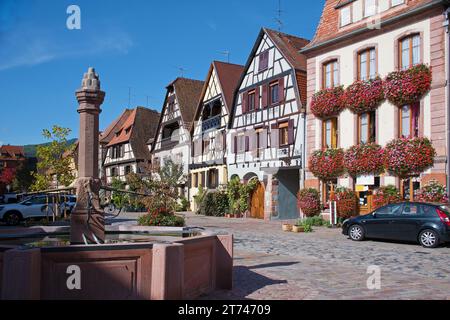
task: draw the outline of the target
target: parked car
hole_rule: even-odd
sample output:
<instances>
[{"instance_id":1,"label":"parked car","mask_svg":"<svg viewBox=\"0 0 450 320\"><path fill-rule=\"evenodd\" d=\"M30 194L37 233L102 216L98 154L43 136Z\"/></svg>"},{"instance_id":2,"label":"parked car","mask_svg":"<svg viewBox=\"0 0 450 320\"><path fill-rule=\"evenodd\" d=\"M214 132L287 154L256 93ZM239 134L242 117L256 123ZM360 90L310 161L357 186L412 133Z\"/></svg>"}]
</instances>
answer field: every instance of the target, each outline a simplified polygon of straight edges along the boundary
<instances>
[{"instance_id":1,"label":"parked car","mask_svg":"<svg viewBox=\"0 0 450 320\"><path fill-rule=\"evenodd\" d=\"M77 199L75 195L70 195L66 196L60 196L60 204L59 209L61 217L62 216L64 216L64 212L66 208L66 214L71 214L76 204Z\"/></svg>"},{"instance_id":2,"label":"parked car","mask_svg":"<svg viewBox=\"0 0 450 320\"><path fill-rule=\"evenodd\" d=\"M8 194L0 195L0 204L18 203L18 198L17 194L13 193L6 193Z\"/></svg>"},{"instance_id":3,"label":"parked car","mask_svg":"<svg viewBox=\"0 0 450 320\"><path fill-rule=\"evenodd\" d=\"M379 208L369 214L344 220L342 233L348 236L355 241L361 241L367 238L419 242L423 247L430 248L435 248L445 242L450 242L450 206L446 205L431 203L404 202L402 203L390 204Z\"/></svg>"},{"instance_id":4,"label":"parked car","mask_svg":"<svg viewBox=\"0 0 450 320\"><path fill-rule=\"evenodd\" d=\"M55 211L55 208L51 199L49 200L49 204L47 204L47 195L38 195L27 198L19 203L14 204L10 204L0 205L0 220L10 225L15 225L19 224L22 220L26 219L35 218L40 218L48 216L52 216Z\"/></svg>"}]
</instances>

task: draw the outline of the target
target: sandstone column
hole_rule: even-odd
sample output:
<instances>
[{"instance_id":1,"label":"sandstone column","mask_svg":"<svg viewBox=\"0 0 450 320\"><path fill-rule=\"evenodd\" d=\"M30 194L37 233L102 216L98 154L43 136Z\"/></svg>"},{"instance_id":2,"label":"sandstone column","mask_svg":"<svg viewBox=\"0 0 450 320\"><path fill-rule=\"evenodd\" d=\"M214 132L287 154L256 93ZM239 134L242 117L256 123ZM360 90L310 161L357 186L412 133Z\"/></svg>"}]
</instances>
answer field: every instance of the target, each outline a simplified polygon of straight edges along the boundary
<instances>
[{"instance_id":1,"label":"sandstone column","mask_svg":"<svg viewBox=\"0 0 450 320\"><path fill-rule=\"evenodd\" d=\"M78 111L80 115L80 124L78 154L78 167L77 192L77 204L71 216L71 244L78 244L87 242L92 243L104 242L104 220L99 201L99 191L101 184L99 177L98 155L99 145L99 115L101 111L100 106L104 100L105 92L100 90L100 81L98 76L93 68L89 68L87 73L84 74L81 88L75 93L79 104Z\"/></svg>"}]
</instances>

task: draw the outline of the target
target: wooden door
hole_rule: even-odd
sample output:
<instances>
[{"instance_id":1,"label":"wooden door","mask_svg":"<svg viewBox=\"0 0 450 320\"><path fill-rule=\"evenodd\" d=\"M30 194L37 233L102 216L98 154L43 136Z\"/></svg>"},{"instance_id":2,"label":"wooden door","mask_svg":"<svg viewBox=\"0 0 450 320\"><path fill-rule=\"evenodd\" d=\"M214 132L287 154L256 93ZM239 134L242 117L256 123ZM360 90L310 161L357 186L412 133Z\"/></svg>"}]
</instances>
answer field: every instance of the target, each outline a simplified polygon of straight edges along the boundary
<instances>
[{"instance_id":1,"label":"wooden door","mask_svg":"<svg viewBox=\"0 0 450 320\"><path fill-rule=\"evenodd\" d=\"M364 215L370 213L373 209L372 200L373 196L372 191L368 191L366 192L357 192L358 197L360 202L359 205L359 211L360 215Z\"/></svg>"},{"instance_id":2,"label":"wooden door","mask_svg":"<svg viewBox=\"0 0 450 320\"><path fill-rule=\"evenodd\" d=\"M264 219L264 203L265 189L263 183L260 182L253 193L251 199L251 208L250 212L251 214L251 218L262 219Z\"/></svg>"}]
</instances>

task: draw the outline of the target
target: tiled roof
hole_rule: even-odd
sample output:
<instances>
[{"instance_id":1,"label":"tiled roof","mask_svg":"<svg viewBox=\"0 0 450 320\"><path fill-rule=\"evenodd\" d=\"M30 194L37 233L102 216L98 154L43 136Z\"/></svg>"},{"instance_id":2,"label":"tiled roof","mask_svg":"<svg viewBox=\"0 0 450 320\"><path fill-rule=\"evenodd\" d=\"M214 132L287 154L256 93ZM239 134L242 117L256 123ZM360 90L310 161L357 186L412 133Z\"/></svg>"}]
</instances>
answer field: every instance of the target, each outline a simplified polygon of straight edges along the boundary
<instances>
[{"instance_id":1,"label":"tiled roof","mask_svg":"<svg viewBox=\"0 0 450 320\"><path fill-rule=\"evenodd\" d=\"M234 92L241 76L244 70L244 66L235 64L227 63L216 61L213 62L223 93L222 91L225 100L225 104L228 110L231 110L231 106L233 102L233 98Z\"/></svg>"},{"instance_id":2,"label":"tiled roof","mask_svg":"<svg viewBox=\"0 0 450 320\"><path fill-rule=\"evenodd\" d=\"M277 31L265 28L264 30L280 51L283 55L296 70L306 70L306 57L298 52L307 45L310 41L306 39L287 34Z\"/></svg>"},{"instance_id":3,"label":"tiled roof","mask_svg":"<svg viewBox=\"0 0 450 320\"><path fill-rule=\"evenodd\" d=\"M204 83L203 81L184 78L178 78L170 84L174 86L177 100L178 100L178 106L180 110L183 121L184 127L187 129L189 129L193 121L198 102L201 94Z\"/></svg>"},{"instance_id":4,"label":"tiled roof","mask_svg":"<svg viewBox=\"0 0 450 320\"><path fill-rule=\"evenodd\" d=\"M0 156L4 157L13 158L19 157L20 158L24 158L25 156L24 147L22 146L2 145L4 146L0 146Z\"/></svg>"},{"instance_id":5,"label":"tiled roof","mask_svg":"<svg viewBox=\"0 0 450 320\"><path fill-rule=\"evenodd\" d=\"M114 131L114 135L110 142L108 143L107 147L114 145L128 142L130 139L136 117L136 109L134 109L123 124L123 125L119 127Z\"/></svg>"},{"instance_id":6,"label":"tiled roof","mask_svg":"<svg viewBox=\"0 0 450 320\"><path fill-rule=\"evenodd\" d=\"M103 144L108 144L113 138L115 134L118 130L124 123L128 118L130 115L132 111L131 109L125 109L123 113L108 126L106 130L103 131L100 135L100 143Z\"/></svg>"},{"instance_id":7,"label":"tiled roof","mask_svg":"<svg viewBox=\"0 0 450 320\"><path fill-rule=\"evenodd\" d=\"M313 40L304 48L307 50L323 43L351 33L359 29L365 29L369 30L367 27L367 22L369 18L364 19L342 28L339 27L339 7L354 2L347 0L326 0L322 15ZM381 14L381 21L391 18L428 4L435 3L437 4L443 2L438 0L407 0L406 4L397 6L386 11Z\"/></svg>"}]
</instances>

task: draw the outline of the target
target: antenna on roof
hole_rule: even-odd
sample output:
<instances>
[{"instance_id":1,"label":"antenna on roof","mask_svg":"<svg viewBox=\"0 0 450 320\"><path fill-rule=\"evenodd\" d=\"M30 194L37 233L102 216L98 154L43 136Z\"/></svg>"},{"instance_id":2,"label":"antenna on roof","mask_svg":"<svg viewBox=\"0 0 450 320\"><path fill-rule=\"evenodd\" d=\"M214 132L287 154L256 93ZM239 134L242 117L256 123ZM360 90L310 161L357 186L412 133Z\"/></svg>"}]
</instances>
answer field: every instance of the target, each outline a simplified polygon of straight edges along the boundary
<instances>
[{"instance_id":1,"label":"antenna on roof","mask_svg":"<svg viewBox=\"0 0 450 320\"><path fill-rule=\"evenodd\" d=\"M278 30L280 33L282 29L284 25L284 24L282 20L282 15L283 11L281 9L281 0L278 0L278 9L276 10L277 16L274 18L276 23L278 24Z\"/></svg>"},{"instance_id":2,"label":"antenna on roof","mask_svg":"<svg viewBox=\"0 0 450 320\"><path fill-rule=\"evenodd\" d=\"M131 107L131 91L132 87L128 87L128 105L130 109Z\"/></svg>"},{"instance_id":3,"label":"antenna on roof","mask_svg":"<svg viewBox=\"0 0 450 320\"><path fill-rule=\"evenodd\" d=\"M226 56L227 58L227 63L230 63L230 51L226 50L222 51L219 51L219 53Z\"/></svg>"},{"instance_id":4,"label":"antenna on roof","mask_svg":"<svg viewBox=\"0 0 450 320\"><path fill-rule=\"evenodd\" d=\"M178 69L180 73L180 77L183 78L184 77L184 73L186 70L182 67L178 67Z\"/></svg>"}]
</instances>

